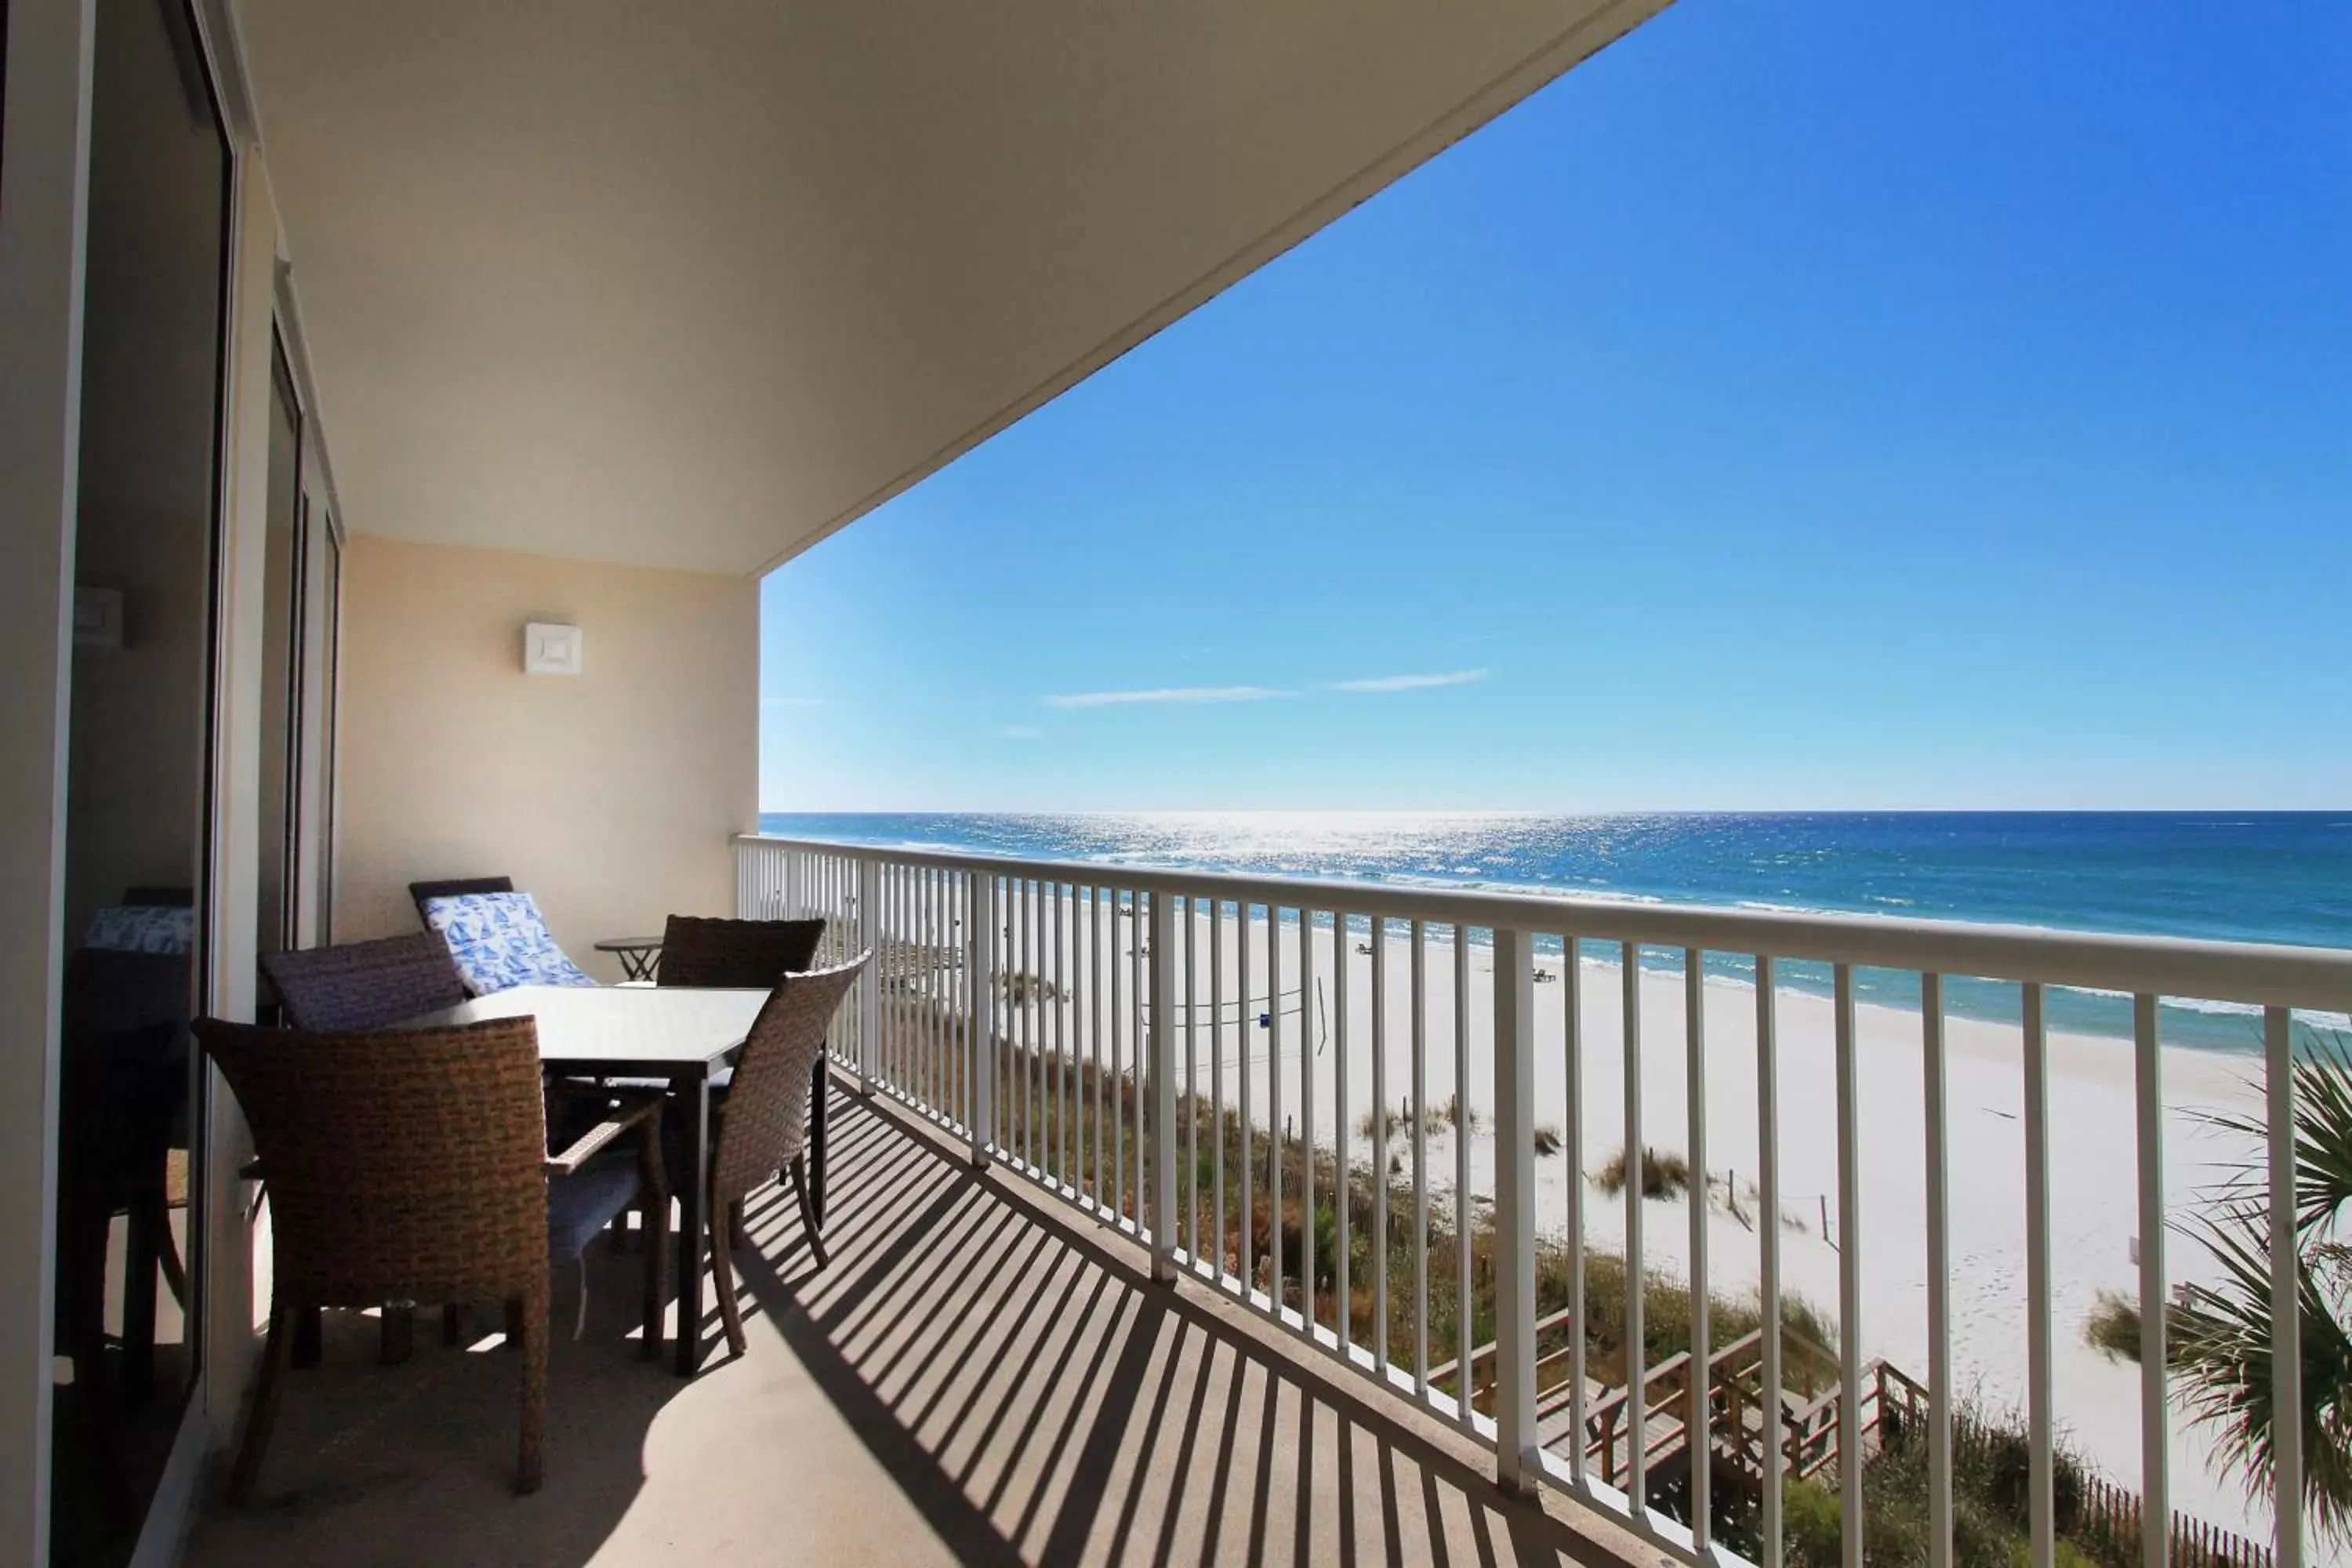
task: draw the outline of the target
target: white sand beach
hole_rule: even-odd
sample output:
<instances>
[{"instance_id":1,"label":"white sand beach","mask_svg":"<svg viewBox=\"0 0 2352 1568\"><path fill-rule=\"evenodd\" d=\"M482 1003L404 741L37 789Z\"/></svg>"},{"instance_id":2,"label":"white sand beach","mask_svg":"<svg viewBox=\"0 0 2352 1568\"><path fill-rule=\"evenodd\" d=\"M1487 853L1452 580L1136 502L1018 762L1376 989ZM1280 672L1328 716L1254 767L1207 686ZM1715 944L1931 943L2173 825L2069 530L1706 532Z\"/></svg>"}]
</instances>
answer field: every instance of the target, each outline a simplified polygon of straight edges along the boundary
<instances>
[{"instance_id":1,"label":"white sand beach","mask_svg":"<svg viewBox=\"0 0 2352 1568\"><path fill-rule=\"evenodd\" d=\"M1927 1373L1925 1130L1920 1016L1884 1005L1857 1006L1862 1209L1856 1238L1840 1237L1832 1003L1783 986L1777 1002L1783 1289L1836 1315L1840 1240L1858 1240L1863 1307L1859 1345L1924 1381ZM2099 1471L2129 1487L2139 1479L2139 1370L2091 1349L2082 1331L2099 1290L2137 1295L2132 1048L2122 1039L2053 1034L2048 1052L2055 1413L2069 1441ZM1992 1410L2022 1409L2027 1392L2021 1037L2017 1026L1955 1017L1948 1022L1953 1359L1956 1384ZM1212 1093L1212 1051L1222 1057L1226 1105L1237 1104L1244 1060L1255 1121L1267 1124L1269 1031L1255 1019L1272 1010L1283 1041L1283 1116L1295 1125L1301 1106L1297 926L1281 928L1278 979L1268 984L1264 919L1252 923L1250 1004L1239 1006L1236 921L1221 921L1222 1006L1213 1006L1207 919L1194 921L1193 994L1199 1005L1195 1092ZM1314 1136L1328 1148L1344 1127L1352 1160L1370 1163L1360 1122L1373 1106L1372 976L1365 929L1348 933L1344 1037L1338 1029L1334 930L1314 931L1307 1017L1314 1041ZM1539 1230L1564 1237L1570 1184L1624 1147L1622 971L1588 955L1581 974L1583 1115L1561 1151L1537 1160ZM1755 994L1746 982L1711 978L1705 986L1706 1168L1738 1193L1751 1222L1759 1158ZM2165 1183L2170 1212L2182 1215L2249 1146L2204 1124L2200 1111L2258 1109L2259 1060L2169 1047L2163 1053ZM1661 1152L1689 1150L1684 983L1675 972L1641 976L1642 1142ZM1471 946L1467 1092L1473 1199L1493 1194L1492 949ZM2174 1506L2218 1525L2264 1538L2269 1521L2215 1465L2208 1442L2175 1411L2171 1444ZM1538 959L1552 979L1535 987L1537 1125L1569 1132L1561 957ZM1453 945L1433 937L1426 954L1426 1104L1443 1107L1456 1090ZM1386 958L1385 1102L1396 1109L1412 1096L1411 943L1392 926ZM1719 1204L1709 1211L1710 1289L1718 1295L1752 1295L1759 1277L1758 1237ZM1687 1274L1689 1208L1683 1199L1646 1204L1643 1262L1673 1278ZM1583 1186L1586 1244L1622 1250L1625 1201ZM1427 1143L1433 1201L1452 1203L1454 1133L1433 1127ZM2177 1234L2167 1237L2173 1281L2210 1279L2211 1259ZM1129 961L1135 921L1119 919L1118 955ZM1085 989L1063 1025L1082 1037ZM1341 1054L1348 1063L1347 1106L1335 1110ZM1391 1141L1410 1171L1409 1136Z\"/></svg>"}]
</instances>

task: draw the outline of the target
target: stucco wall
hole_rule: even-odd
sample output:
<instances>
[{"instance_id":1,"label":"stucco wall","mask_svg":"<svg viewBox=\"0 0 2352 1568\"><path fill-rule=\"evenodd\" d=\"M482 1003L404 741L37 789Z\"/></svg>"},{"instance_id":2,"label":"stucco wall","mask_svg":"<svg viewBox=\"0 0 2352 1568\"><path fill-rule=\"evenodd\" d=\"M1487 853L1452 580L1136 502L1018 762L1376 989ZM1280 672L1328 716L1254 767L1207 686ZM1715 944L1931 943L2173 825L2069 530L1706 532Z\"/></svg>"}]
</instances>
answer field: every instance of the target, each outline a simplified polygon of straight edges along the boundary
<instances>
[{"instance_id":1,"label":"stucco wall","mask_svg":"<svg viewBox=\"0 0 2352 1568\"><path fill-rule=\"evenodd\" d=\"M416 930L404 886L413 879L506 874L536 897L566 951L599 978L619 979L618 968L591 948L599 937L658 931L667 913L732 913L731 835L755 826L758 726L757 583L750 577L594 564L362 536L352 537L345 562L340 728L341 775L335 935L345 942ZM584 673L572 678L523 673L522 628L531 619L578 625L584 630Z\"/></svg>"}]
</instances>

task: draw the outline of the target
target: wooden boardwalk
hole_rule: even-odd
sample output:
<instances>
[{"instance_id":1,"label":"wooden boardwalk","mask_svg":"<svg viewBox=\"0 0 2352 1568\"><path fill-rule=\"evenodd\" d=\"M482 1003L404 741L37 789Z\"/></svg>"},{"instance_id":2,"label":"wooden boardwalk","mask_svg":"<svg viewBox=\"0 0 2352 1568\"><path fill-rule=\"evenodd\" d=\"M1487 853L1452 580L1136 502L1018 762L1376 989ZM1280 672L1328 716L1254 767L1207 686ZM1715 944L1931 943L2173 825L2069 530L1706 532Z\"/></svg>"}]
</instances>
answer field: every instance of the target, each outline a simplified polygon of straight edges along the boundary
<instances>
[{"instance_id":1,"label":"wooden boardwalk","mask_svg":"<svg viewBox=\"0 0 2352 1568\"><path fill-rule=\"evenodd\" d=\"M1640 1440L1646 1489L1658 1502L1682 1493L1689 1479L1695 1384L1706 1393L1708 1446L1718 1487L1727 1481L1759 1492L1770 1473L1767 1444L1779 1441L1780 1475L1835 1487L1843 1441L1839 1357L1810 1339L1783 1328L1783 1380L1776 1412L1764 1395L1762 1332L1753 1331L1709 1353L1706 1377L1695 1379L1692 1357L1680 1352L1644 1369ZM1628 1389L1586 1376L1578 1400L1571 1346L1545 1354L1538 1363L1538 1436L1541 1447L1609 1487L1630 1488L1635 1443ZM1863 1366L1855 1429L1866 1463L1909 1433L1924 1433L1932 1406L1930 1390L1883 1357ZM2168 1562L2174 1568L2273 1568L2271 1548L2177 1511L2172 1517ZM2137 1494L2095 1476L2084 1477L2079 1524L2100 1533L2136 1541L2144 1524ZM1473 1404L1492 1413L1492 1345L1475 1352L1470 1369ZM1556 1337L1570 1326L1573 1312L1563 1310L1538 1321L1538 1337ZM1433 1381L1452 1375L1450 1366L1433 1370Z\"/></svg>"}]
</instances>

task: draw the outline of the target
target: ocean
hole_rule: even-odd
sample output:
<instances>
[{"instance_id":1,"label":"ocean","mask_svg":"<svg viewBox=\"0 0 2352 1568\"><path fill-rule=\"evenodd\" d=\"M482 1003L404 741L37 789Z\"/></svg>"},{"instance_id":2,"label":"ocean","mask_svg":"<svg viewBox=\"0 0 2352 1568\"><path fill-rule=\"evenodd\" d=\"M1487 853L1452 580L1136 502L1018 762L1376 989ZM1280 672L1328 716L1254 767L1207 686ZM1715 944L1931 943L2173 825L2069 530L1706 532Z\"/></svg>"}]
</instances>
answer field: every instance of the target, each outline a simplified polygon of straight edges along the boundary
<instances>
[{"instance_id":1,"label":"ocean","mask_svg":"<svg viewBox=\"0 0 2352 1568\"><path fill-rule=\"evenodd\" d=\"M1848 913L2352 949L2352 812L1937 813L1556 816L1343 813L1053 814L762 814L763 832L872 847L934 848L1090 863L1696 903L1751 910ZM2165 1008L2167 1042L2228 1051L2259 1047L2259 1022L2252 1009L2208 1003ZM2127 1037L2130 1023L2126 998L2067 992L2051 997L2053 1028ZM2015 987L1957 981L1947 986L1949 1005L1964 1016L2016 1017ZM1869 973L1857 978L1863 999L1916 1007L1916 977ZM1790 984L1823 989L1828 977L1803 964L1781 966ZM1709 959L1729 975L1747 967L1735 954Z\"/></svg>"}]
</instances>

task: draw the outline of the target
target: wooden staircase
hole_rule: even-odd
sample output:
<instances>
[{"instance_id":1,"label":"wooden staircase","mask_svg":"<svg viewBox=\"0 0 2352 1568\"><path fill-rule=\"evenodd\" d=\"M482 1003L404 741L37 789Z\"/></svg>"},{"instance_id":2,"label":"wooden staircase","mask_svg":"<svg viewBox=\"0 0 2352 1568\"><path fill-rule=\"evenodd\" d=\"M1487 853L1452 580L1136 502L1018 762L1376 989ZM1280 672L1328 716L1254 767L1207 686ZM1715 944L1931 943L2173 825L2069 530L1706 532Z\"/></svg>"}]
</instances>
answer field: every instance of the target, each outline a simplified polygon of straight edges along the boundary
<instances>
[{"instance_id":1,"label":"wooden staircase","mask_svg":"<svg viewBox=\"0 0 2352 1568\"><path fill-rule=\"evenodd\" d=\"M1769 1410L1763 1383L1763 1333L1755 1331L1711 1352L1703 1380L1686 1352L1644 1369L1641 1441L1645 1479L1653 1499L1666 1505L1688 1485L1694 1394L1703 1386L1708 1402L1708 1439L1716 1477L1760 1489L1767 1477L1767 1443L1779 1441L1783 1476L1834 1485L1843 1443L1839 1357L1785 1325L1782 1331L1783 1381L1778 1412ZM1931 1405L1930 1390L1883 1357L1863 1367L1855 1434L1865 1462L1908 1433L1924 1431ZM1582 1464L1586 1472L1612 1488L1629 1485L1635 1437L1627 1388L1585 1380ZM2270 1548L2176 1512L2168 1561L2175 1568L2273 1568ZM1564 1346L1538 1359L1538 1436L1542 1447L1571 1462L1577 1458L1576 1402L1572 1397L1573 1346ZM2095 1477L2084 1477L2079 1506L2085 1524L2136 1539L2143 1522L2137 1496ZM1491 1415L1494 1399L1492 1345L1475 1351L1469 1365L1474 1407ZM1538 1321L1538 1343L1570 1329L1573 1310L1562 1310ZM1432 1382L1450 1383L1454 1367L1433 1369Z\"/></svg>"}]
</instances>

